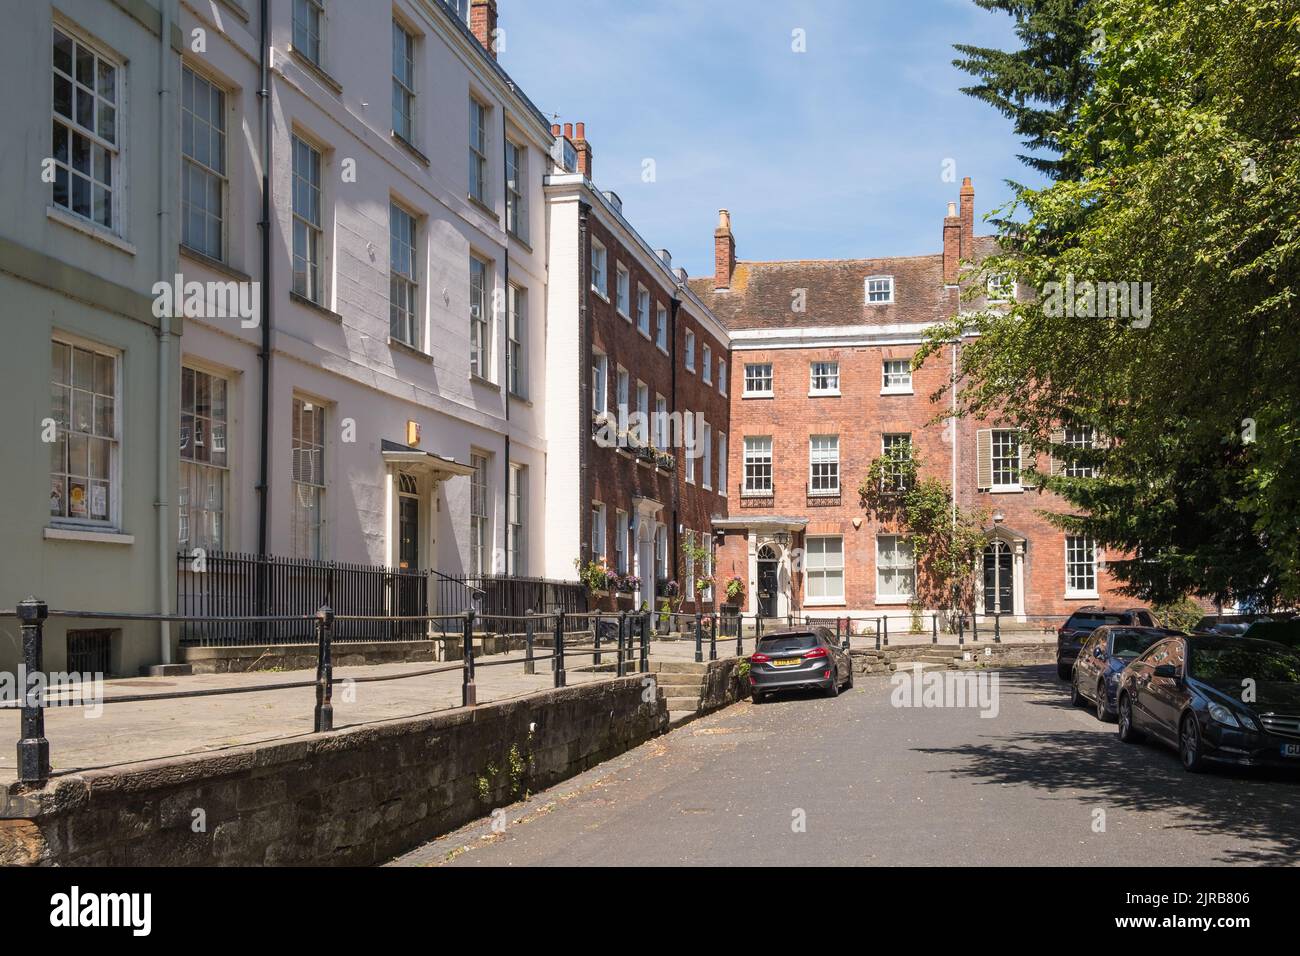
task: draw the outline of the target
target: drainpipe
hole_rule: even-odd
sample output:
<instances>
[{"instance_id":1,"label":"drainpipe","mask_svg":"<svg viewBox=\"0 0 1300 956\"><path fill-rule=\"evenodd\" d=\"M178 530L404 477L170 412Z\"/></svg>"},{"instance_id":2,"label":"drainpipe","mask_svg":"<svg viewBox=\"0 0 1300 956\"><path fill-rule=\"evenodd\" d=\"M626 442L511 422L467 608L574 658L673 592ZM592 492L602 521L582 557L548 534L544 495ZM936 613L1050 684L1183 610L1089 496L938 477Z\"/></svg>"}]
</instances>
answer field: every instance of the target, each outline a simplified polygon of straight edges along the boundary
<instances>
[{"instance_id":1,"label":"drainpipe","mask_svg":"<svg viewBox=\"0 0 1300 956\"><path fill-rule=\"evenodd\" d=\"M171 613L170 591L175 574L174 557L175 541L172 530L169 467L175 445L175 435L170 425L173 408L170 391L170 378L173 331L171 317L165 311L159 319L158 344L158 442L157 499L159 613L164 616ZM178 115L175 108L174 90L170 88L171 42L174 0L160 0L160 43L158 76L159 154L157 238L158 244L158 275L163 278L171 272L177 244L172 232L171 194L173 150ZM171 622L160 622L160 664L171 664Z\"/></svg>"},{"instance_id":2,"label":"drainpipe","mask_svg":"<svg viewBox=\"0 0 1300 956\"><path fill-rule=\"evenodd\" d=\"M261 347L258 355L261 373L258 496L258 556L265 556L267 552L269 497L269 421L271 354L271 173L270 169L271 157L272 104L271 100L269 0L262 0L260 10L260 88L258 92L262 116L261 160L262 170L262 213L259 225L261 245ZM265 613L266 594L261 593L257 613Z\"/></svg>"},{"instance_id":3,"label":"drainpipe","mask_svg":"<svg viewBox=\"0 0 1300 956\"><path fill-rule=\"evenodd\" d=\"M507 575L513 570L509 565L509 530L508 499L511 462L510 458L511 444L510 440L509 333L510 311L510 233L507 227L503 244L503 299L505 306L505 322L503 328L507 345L504 351L507 363L506 375L502 390L505 423L503 477L503 506L502 537L504 564ZM507 118L504 103L502 109L502 194L504 204L508 195L508 142L506 134Z\"/></svg>"},{"instance_id":4,"label":"drainpipe","mask_svg":"<svg viewBox=\"0 0 1300 956\"><path fill-rule=\"evenodd\" d=\"M678 373L678 357L676 331L681 300L675 296L670 300L670 327L669 331L671 372L670 381L672 411L678 411L677 377ZM680 556L680 487L683 476L675 471L673 483L673 498L671 515L672 567L673 580L681 580L678 571L678 560ZM686 423L683 417L678 435L683 439L683 469L686 465L685 457L690 451L685 446ZM682 594L686 593L687 582L681 582Z\"/></svg>"},{"instance_id":5,"label":"drainpipe","mask_svg":"<svg viewBox=\"0 0 1300 956\"><path fill-rule=\"evenodd\" d=\"M593 339L590 331L589 300L591 296L589 222L591 206L580 198L578 214L578 242L579 252L578 341L581 358L580 385L578 461L580 480L580 504L579 527L581 531L579 554L586 554L589 560L595 561L597 556L591 553L591 519L593 482L588 464L592 430L592 413L594 402L591 385L591 367L593 351Z\"/></svg>"}]
</instances>

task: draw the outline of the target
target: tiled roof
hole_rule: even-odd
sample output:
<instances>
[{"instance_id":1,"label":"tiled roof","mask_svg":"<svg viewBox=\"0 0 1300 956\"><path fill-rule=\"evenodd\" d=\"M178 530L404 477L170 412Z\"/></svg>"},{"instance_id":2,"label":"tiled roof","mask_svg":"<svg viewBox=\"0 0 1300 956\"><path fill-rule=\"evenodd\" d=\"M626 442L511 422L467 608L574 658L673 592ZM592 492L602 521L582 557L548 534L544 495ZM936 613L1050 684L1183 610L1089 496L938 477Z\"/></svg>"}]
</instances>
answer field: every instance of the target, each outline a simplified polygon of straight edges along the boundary
<instances>
[{"instance_id":1,"label":"tiled roof","mask_svg":"<svg viewBox=\"0 0 1300 956\"><path fill-rule=\"evenodd\" d=\"M729 329L773 329L791 327L883 325L936 322L946 318L950 307L943 277L943 255L939 254L869 259L756 262L737 261L729 291L715 291L712 275L688 280L691 287ZM894 276L894 299L892 303L866 304L865 279L871 276ZM975 259L981 260L994 250L996 239L992 236L975 238ZM794 312L795 295L805 289L805 311Z\"/></svg>"}]
</instances>

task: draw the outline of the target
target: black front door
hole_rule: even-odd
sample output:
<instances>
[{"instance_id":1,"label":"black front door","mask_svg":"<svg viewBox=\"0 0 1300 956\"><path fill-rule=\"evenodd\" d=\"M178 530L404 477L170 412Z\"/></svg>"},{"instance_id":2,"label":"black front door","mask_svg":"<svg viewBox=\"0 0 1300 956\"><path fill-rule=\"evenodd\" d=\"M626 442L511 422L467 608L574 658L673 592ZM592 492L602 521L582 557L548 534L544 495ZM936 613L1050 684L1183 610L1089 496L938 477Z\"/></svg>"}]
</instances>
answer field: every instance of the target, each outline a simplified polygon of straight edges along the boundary
<instances>
[{"instance_id":1,"label":"black front door","mask_svg":"<svg viewBox=\"0 0 1300 956\"><path fill-rule=\"evenodd\" d=\"M996 540L985 548L983 556L984 600L984 614L1004 613L1012 613L1014 608L1013 598L1012 551L1006 544Z\"/></svg>"},{"instance_id":2,"label":"black front door","mask_svg":"<svg viewBox=\"0 0 1300 956\"><path fill-rule=\"evenodd\" d=\"M419 533L419 498L403 495L399 499L399 568L413 570L420 568L418 539Z\"/></svg>"},{"instance_id":3,"label":"black front door","mask_svg":"<svg viewBox=\"0 0 1300 956\"><path fill-rule=\"evenodd\" d=\"M759 559L758 564L758 612L761 617L776 617L778 583L777 564L776 559Z\"/></svg>"}]
</instances>

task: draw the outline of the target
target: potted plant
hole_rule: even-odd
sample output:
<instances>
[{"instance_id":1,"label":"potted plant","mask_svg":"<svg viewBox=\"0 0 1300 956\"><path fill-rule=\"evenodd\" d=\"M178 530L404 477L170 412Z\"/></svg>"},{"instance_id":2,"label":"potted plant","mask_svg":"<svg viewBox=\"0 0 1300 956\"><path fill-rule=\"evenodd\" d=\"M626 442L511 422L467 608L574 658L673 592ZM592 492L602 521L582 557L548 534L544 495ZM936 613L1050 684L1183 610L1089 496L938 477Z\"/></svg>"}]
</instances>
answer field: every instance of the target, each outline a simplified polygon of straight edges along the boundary
<instances>
[{"instance_id":1,"label":"potted plant","mask_svg":"<svg viewBox=\"0 0 1300 956\"><path fill-rule=\"evenodd\" d=\"M602 594L608 591L611 586L612 575L605 563L605 559L602 558L596 561L591 561L583 566L580 561L575 559L574 565L578 570L580 580L592 594Z\"/></svg>"},{"instance_id":2,"label":"potted plant","mask_svg":"<svg viewBox=\"0 0 1300 956\"><path fill-rule=\"evenodd\" d=\"M726 583L725 588L726 602L728 605L739 606L745 593L745 582L738 576L732 576Z\"/></svg>"}]
</instances>

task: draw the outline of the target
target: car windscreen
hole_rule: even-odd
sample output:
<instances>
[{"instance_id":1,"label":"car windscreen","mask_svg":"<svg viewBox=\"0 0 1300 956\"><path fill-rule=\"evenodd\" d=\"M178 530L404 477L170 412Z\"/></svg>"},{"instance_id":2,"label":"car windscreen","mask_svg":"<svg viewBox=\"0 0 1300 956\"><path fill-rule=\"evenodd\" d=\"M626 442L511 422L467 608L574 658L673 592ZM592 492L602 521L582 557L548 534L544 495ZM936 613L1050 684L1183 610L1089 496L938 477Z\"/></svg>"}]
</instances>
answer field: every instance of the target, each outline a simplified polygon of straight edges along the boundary
<instances>
[{"instance_id":1,"label":"car windscreen","mask_svg":"<svg viewBox=\"0 0 1300 956\"><path fill-rule=\"evenodd\" d=\"M1239 639L1229 642L1195 643L1189 650L1188 672L1191 676L1204 680L1241 680L1249 678L1259 682L1300 684L1300 655L1286 648L1252 644Z\"/></svg>"},{"instance_id":2,"label":"car windscreen","mask_svg":"<svg viewBox=\"0 0 1300 956\"><path fill-rule=\"evenodd\" d=\"M1124 631L1114 631L1112 635L1111 655L1124 660L1133 660L1148 649L1157 640L1167 636L1164 632Z\"/></svg>"},{"instance_id":3,"label":"car windscreen","mask_svg":"<svg viewBox=\"0 0 1300 956\"><path fill-rule=\"evenodd\" d=\"M820 645L817 638L813 633L799 633L795 634L781 634L764 637L758 642L757 652L769 655L788 654L794 653L799 655Z\"/></svg>"},{"instance_id":4,"label":"car windscreen","mask_svg":"<svg viewBox=\"0 0 1300 956\"><path fill-rule=\"evenodd\" d=\"M1081 612L1071 615L1066 624L1066 628L1085 629L1094 629L1103 625L1111 625L1125 623L1125 615L1117 613L1112 614L1088 612Z\"/></svg>"}]
</instances>

